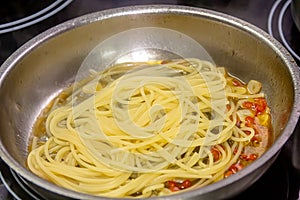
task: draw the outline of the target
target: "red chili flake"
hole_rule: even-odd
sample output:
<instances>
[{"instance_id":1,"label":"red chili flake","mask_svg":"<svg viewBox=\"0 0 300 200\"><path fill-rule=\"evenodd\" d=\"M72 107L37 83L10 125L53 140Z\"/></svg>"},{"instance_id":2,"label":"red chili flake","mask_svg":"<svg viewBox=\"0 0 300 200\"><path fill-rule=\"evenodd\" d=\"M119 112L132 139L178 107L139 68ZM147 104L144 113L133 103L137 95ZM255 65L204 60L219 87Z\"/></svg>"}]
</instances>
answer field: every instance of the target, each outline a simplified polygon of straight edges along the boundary
<instances>
[{"instance_id":1,"label":"red chili flake","mask_svg":"<svg viewBox=\"0 0 300 200\"><path fill-rule=\"evenodd\" d=\"M249 156L249 160L253 161L257 159L258 157L258 155L256 154L250 154Z\"/></svg>"},{"instance_id":2,"label":"red chili flake","mask_svg":"<svg viewBox=\"0 0 300 200\"><path fill-rule=\"evenodd\" d=\"M254 123L254 118L249 116L248 115L245 119L245 125L248 127L252 127Z\"/></svg>"},{"instance_id":3,"label":"red chili flake","mask_svg":"<svg viewBox=\"0 0 300 200\"><path fill-rule=\"evenodd\" d=\"M236 163L230 166L229 170L226 172L225 172L224 176L225 178L229 176L238 172L239 171L243 168L243 165L239 162Z\"/></svg>"},{"instance_id":4,"label":"red chili flake","mask_svg":"<svg viewBox=\"0 0 300 200\"><path fill-rule=\"evenodd\" d=\"M243 167L243 165L239 163L238 162L235 166L238 170L239 172Z\"/></svg>"},{"instance_id":5,"label":"red chili flake","mask_svg":"<svg viewBox=\"0 0 300 200\"><path fill-rule=\"evenodd\" d=\"M239 80L235 79L233 79L232 82L233 85L236 86L243 86L243 85Z\"/></svg>"},{"instance_id":6,"label":"red chili flake","mask_svg":"<svg viewBox=\"0 0 300 200\"><path fill-rule=\"evenodd\" d=\"M225 172L224 177L226 178L232 175L233 173L233 172L229 170L230 171Z\"/></svg>"},{"instance_id":7,"label":"red chili flake","mask_svg":"<svg viewBox=\"0 0 300 200\"><path fill-rule=\"evenodd\" d=\"M244 154L242 154L241 153L240 158L244 160L248 160L248 155Z\"/></svg>"},{"instance_id":8,"label":"red chili flake","mask_svg":"<svg viewBox=\"0 0 300 200\"><path fill-rule=\"evenodd\" d=\"M238 149L239 148L235 147L233 153L235 155L237 153Z\"/></svg>"},{"instance_id":9,"label":"red chili flake","mask_svg":"<svg viewBox=\"0 0 300 200\"><path fill-rule=\"evenodd\" d=\"M258 155L256 154L251 154L245 155L247 154L243 154L239 156L241 157L240 158L246 161L253 161L257 159Z\"/></svg>"},{"instance_id":10,"label":"red chili flake","mask_svg":"<svg viewBox=\"0 0 300 200\"><path fill-rule=\"evenodd\" d=\"M238 162L234 164L228 169L230 170L234 173L235 173L241 170L243 167L241 163Z\"/></svg>"},{"instance_id":11,"label":"red chili flake","mask_svg":"<svg viewBox=\"0 0 300 200\"><path fill-rule=\"evenodd\" d=\"M261 142L261 138L259 136L255 135L251 138L251 140L252 142L257 143Z\"/></svg>"}]
</instances>

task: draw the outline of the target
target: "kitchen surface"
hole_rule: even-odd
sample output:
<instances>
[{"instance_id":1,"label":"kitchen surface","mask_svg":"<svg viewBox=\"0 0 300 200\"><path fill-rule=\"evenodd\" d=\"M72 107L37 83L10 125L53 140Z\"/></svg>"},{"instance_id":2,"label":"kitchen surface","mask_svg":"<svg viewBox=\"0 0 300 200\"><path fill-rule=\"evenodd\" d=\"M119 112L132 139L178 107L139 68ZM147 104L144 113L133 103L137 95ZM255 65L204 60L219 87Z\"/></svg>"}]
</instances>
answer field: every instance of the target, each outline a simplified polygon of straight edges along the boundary
<instances>
[{"instance_id":1,"label":"kitchen surface","mask_svg":"<svg viewBox=\"0 0 300 200\"><path fill-rule=\"evenodd\" d=\"M211 0L127 0L46 0L37 2L32 0L23 1L18 0L3 2L0 11L0 62L1 64L17 49L33 37L54 26L73 18L86 14L102 10L126 6L154 4L172 4L190 6L209 9L231 15L242 19L262 29L278 40L290 53L298 64L300 64L300 32L293 20L291 8L292 0ZM233 199L251 199L263 197L270 199L295 200L300 199L299 195L300 191L300 164L294 161L295 145L293 139L297 139L295 136L289 140L281 151L275 162L261 178L251 187ZM22 178L13 171L2 161L0 161L0 169L1 173L0 186L0 199L44 199L24 183ZM300 129L297 127L294 134L300 134Z\"/></svg>"}]
</instances>

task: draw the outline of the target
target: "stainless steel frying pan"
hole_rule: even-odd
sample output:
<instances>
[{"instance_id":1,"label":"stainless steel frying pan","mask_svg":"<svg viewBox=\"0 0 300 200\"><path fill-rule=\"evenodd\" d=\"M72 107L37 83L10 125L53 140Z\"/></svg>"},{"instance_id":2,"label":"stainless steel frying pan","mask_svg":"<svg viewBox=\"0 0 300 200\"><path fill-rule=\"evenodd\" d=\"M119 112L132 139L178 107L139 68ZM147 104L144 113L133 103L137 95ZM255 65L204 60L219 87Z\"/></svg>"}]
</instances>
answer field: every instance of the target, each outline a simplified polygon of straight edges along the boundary
<instances>
[{"instance_id":1,"label":"stainless steel frying pan","mask_svg":"<svg viewBox=\"0 0 300 200\"><path fill-rule=\"evenodd\" d=\"M259 80L263 85L271 110L274 133L274 143L264 155L252 164L233 176L205 187L175 195L159 198L163 199L212 199L229 198L243 191L258 179L272 164L281 148L292 134L300 113L300 79L298 67L293 59L283 47L265 32L246 22L224 14L197 8L163 5L120 8L103 11L83 16L66 22L50 29L29 41L8 58L0 69L0 156L13 170L25 179L28 184L47 199L60 198L95 199L100 198L65 189L48 182L31 173L26 166L26 159L32 126L43 108L50 100L64 88L72 83L83 60L98 43L117 33L127 30L140 27L159 27L178 31L194 39L204 47L218 65L226 66L230 72L246 81L253 79ZM166 57L166 55L153 54L153 57Z\"/></svg>"}]
</instances>

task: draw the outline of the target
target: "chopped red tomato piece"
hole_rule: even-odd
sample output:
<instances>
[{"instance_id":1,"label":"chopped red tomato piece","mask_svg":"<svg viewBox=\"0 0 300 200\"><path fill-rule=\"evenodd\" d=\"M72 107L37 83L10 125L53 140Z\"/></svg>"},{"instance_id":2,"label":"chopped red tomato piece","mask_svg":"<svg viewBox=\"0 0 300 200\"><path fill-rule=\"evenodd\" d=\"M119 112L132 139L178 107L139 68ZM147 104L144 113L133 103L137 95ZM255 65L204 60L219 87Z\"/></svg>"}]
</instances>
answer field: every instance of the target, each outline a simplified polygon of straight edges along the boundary
<instances>
[{"instance_id":1,"label":"chopped red tomato piece","mask_svg":"<svg viewBox=\"0 0 300 200\"><path fill-rule=\"evenodd\" d=\"M167 187L170 188L176 186L176 183L173 181L167 181Z\"/></svg>"},{"instance_id":2,"label":"chopped red tomato piece","mask_svg":"<svg viewBox=\"0 0 300 200\"><path fill-rule=\"evenodd\" d=\"M255 103L256 103L263 106L264 107L268 106L267 105L266 99L264 98L256 98L254 99Z\"/></svg>"},{"instance_id":3,"label":"chopped red tomato piece","mask_svg":"<svg viewBox=\"0 0 300 200\"><path fill-rule=\"evenodd\" d=\"M254 118L249 116L248 115L245 119L245 125L248 127L252 127L254 123Z\"/></svg>"},{"instance_id":4,"label":"chopped red tomato piece","mask_svg":"<svg viewBox=\"0 0 300 200\"><path fill-rule=\"evenodd\" d=\"M254 99L254 100L256 104L256 112L257 114L261 114L261 113L265 112L266 108L267 108L267 104L265 99L263 98L258 98Z\"/></svg>"},{"instance_id":5,"label":"chopped red tomato piece","mask_svg":"<svg viewBox=\"0 0 300 200\"><path fill-rule=\"evenodd\" d=\"M214 162L218 161L220 158L221 153L218 148L214 147L211 148L211 154L212 152Z\"/></svg>"},{"instance_id":6,"label":"chopped red tomato piece","mask_svg":"<svg viewBox=\"0 0 300 200\"><path fill-rule=\"evenodd\" d=\"M182 181L184 182L171 181L171 180L166 182L166 187L172 191L173 192L178 191L184 189L185 189L192 186L192 182L191 181L187 179L187 180Z\"/></svg>"},{"instance_id":7,"label":"chopped red tomato piece","mask_svg":"<svg viewBox=\"0 0 300 200\"><path fill-rule=\"evenodd\" d=\"M243 107L251 110L255 112L256 115L259 115L266 111L267 105L266 100L263 98L256 98L255 97L254 102L247 101L242 104Z\"/></svg>"},{"instance_id":8,"label":"chopped red tomato piece","mask_svg":"<svg viewBox=\"0 0 300 200\"><path fill-rule=\"evenodd\" d=\"M166 186L168 188L173 192L181 190L179 188L179 186L178 188L175 181L167 181Z\"/></svg>"},{"instance_id":9,"label":"chopped red tomato piece","mask_svg":"<svg viewBox=\"0 0 300 200\"><path fill-rule=\"evenodd\" d=\"M179 187L175 186L170 188L169 188L172 192L179 191L181 189Z\"/></svg>"},{"instance_id":10,"label":"chopped red tomato piece","mask_svg":"<svg viewBox=\"0 0 300 200\"><path fill-rule=\"evenodd\" d=\"M184 180L186 181L183 181L180 187L180 189L185 189L191 186L192 184L193 183L189 180Z\"/></svg>"},{"instance_id":11,"label":"chopped red tomato piece","mask_svg":"<svg viewBox=\"0 0 300 200\"><path fill-rule=\"evenodd\" d=\"M247 101L242 104L244 108L251 109L252 110L255 106L253 102L249 102Z\"/></svg>"}]
</instances>

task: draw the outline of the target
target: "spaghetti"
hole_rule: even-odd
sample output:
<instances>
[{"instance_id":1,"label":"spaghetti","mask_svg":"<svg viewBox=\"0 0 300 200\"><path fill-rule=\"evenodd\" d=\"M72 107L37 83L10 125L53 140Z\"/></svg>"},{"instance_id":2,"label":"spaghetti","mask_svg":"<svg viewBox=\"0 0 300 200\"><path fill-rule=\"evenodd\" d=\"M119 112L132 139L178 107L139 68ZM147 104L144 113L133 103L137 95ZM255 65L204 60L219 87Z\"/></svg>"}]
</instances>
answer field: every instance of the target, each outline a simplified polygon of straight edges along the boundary
<instances>
[{"instance_id":1,"label":"spaghetti","mask_svg":"<svg viewBox=\"0 0 300 200\"><path fill-rule=\"evenodd\" d=\"M269 110L262 92L260 83L252 80L248 85L227 74L224 68L215 67L212 63L195 59L179 59L181 60L160 61L118 64L101 72L91 72L91 77L75 85L73 90L67 90L53 101L46 112L45 116L38 121L36 131L27 161L27 165L32 172L60 186L80 192L107 197L145 197L165 195L188 188L202 187L227 177L235 173L260 156L265 151L269 144L270 118Z\"/></svg>"}]
</instances>

